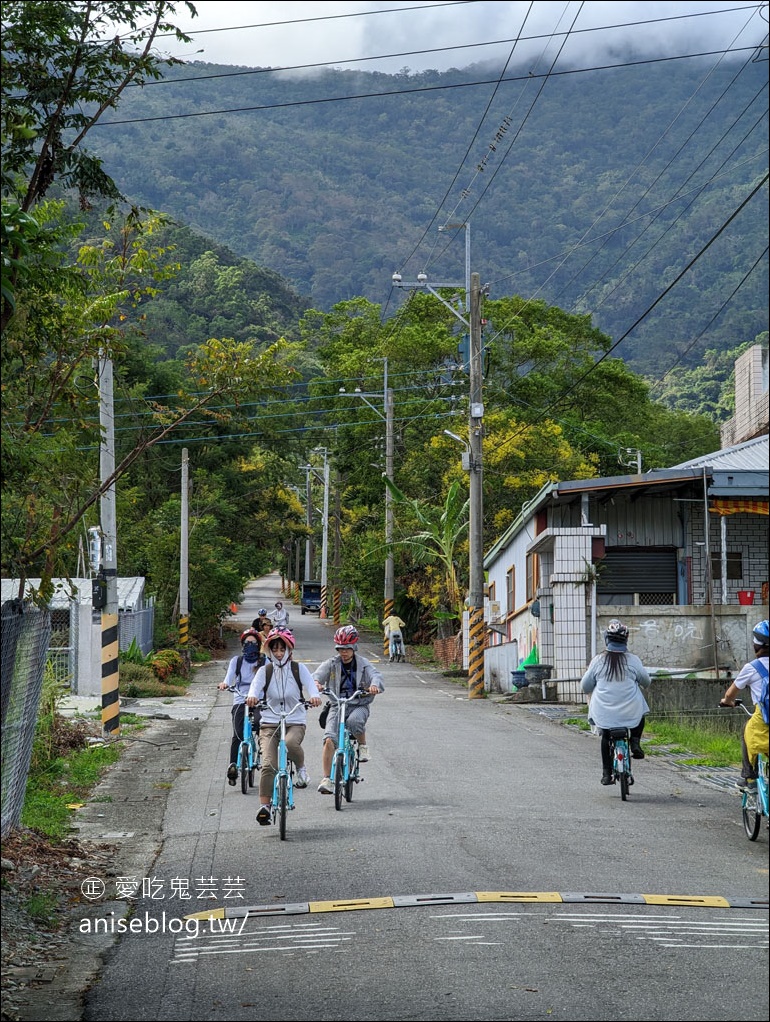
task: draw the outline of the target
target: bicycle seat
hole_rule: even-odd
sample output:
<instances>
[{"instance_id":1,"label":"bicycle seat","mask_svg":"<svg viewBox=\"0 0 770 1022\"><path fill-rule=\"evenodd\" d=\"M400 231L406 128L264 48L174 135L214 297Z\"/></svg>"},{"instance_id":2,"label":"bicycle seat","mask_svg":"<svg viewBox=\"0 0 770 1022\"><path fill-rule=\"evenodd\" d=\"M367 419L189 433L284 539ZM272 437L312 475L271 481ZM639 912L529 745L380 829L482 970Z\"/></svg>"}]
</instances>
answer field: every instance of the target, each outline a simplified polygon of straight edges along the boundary
<instances>
[{"instance_id":1,"label":"bicycle seat","mask_svg":"<svg viewBox=\"0 0 770 1022\"><path fill-rule=\"evenodd\" d=\"M613 728L611 729L605 729L608 736L613 740L624 739L628 739L629 735L629 732L627 728Z\"/></svg>"}]
</instances>

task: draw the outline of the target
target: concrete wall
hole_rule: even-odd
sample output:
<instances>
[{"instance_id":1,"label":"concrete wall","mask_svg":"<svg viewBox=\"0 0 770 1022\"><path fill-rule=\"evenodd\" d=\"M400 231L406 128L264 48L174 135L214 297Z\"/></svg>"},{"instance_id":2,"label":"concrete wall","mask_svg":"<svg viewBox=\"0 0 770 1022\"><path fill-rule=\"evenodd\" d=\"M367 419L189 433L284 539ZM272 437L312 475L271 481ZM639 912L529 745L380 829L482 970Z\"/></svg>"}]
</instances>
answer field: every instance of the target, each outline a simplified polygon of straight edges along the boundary
<instances>
[{"instance_id":1,"label":"concrete wall","mask_svg":"<svg viewBox=\"0 0 770 1022\"><path fill-rule=\"evenodd\" d=\"M720 668L735 674L753 654L752 631L755 622L768 617L768 606L742 606L717 606L713 608L692 606L672 607L600 607L597 617L597 650L603 649L603 633L609 620L617 616L630 628L629 650L637 654L648 669L703 671L713 670L715 657L714 621L716 625L716 649Z\"/></svg>"}]
</instances>

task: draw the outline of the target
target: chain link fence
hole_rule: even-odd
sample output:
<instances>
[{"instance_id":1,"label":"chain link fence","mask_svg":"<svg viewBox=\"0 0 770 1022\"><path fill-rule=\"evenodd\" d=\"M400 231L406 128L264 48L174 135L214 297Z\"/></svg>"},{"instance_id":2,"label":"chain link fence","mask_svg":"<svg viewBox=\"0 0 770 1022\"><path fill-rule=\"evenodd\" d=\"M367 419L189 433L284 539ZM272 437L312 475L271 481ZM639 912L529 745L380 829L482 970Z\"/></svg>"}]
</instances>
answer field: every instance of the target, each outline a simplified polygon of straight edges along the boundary
<instances>
[{"instance_id":1,"label":"chain link fence","mask_svg":"<svg viewBox=\"0 0 770 1022\"><path fill-rule=\"evenodd\" d=\"M0 609L0 651L1 659L0 682L1 695L0 740L1 774L0 834L4 837L19 826L31 756L51 632L51 612L17 600L5 602Z\"/></svg>"},{"instance_id":2,"label":"chain link fence","mask_svg":"<svg viewBox=\"0 0 770 1022\"><path fill-rule=\"evenodd\" d=\"M119 647L121 651L128 649L133 639L135 639L143 655L147 656L153 648L154 626L154 606L151 605L143 609L134 611L121 611L119 615L118 627L119 637Z\"/></svg>"}]
</instances>

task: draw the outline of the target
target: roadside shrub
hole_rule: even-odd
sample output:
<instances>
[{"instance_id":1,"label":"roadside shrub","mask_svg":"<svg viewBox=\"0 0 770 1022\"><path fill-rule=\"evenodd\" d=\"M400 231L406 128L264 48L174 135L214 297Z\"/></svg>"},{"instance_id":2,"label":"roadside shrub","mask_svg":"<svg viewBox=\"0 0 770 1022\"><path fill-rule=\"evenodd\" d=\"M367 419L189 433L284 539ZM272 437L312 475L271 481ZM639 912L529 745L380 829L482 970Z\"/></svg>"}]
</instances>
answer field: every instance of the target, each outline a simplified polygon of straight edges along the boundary
<instances>
[{"instance_id":1,"label":"roadside shrub","mask_svg":"<svg viewBox=\"0 0 770 1022\"><path fill-rule=\"evenodd\" d=\"M149 658L149 665L158 679L164 681L174 674L185 678L188 670L183 657L176 649L163 649L151 654Z\"/></svg>"}]
</instances>

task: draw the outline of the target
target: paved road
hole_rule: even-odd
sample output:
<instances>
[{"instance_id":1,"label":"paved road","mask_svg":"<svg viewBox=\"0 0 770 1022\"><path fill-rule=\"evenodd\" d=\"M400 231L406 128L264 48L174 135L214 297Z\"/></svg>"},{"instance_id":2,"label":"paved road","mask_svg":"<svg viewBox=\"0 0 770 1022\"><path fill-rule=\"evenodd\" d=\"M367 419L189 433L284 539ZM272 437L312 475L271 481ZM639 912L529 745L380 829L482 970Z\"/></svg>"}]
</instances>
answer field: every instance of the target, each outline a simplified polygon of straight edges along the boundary
<instances>
[{"instance_id":1,"label":"paved road","mask_svg":"<svg viewBox=\"0 0 770 1022\"><path fill-rule=\"evenodd\" d=\"M368 731L373 756L352 803L336 813L332 799L311 789L299 792L286 843L273 828L255 827L256 796L226 785L230 696L215 690L226 664L208 666L192 689L189 718L158 722L152 769L145 749L135 748L122 768L130 772L131 802L120 805L120 774L115 774L114 802L91 805L81 818L85 837L108 825L121 834L120 811L129 814L136 828L126 842L122 870L140 883L136 895L93 903L88 925L123 919L127 903L135 930L121 936L86 1001L85 1019L604 1019L734 1019L767 1019L767 982L746 983L747 975L766 967L767 937L767 906L767 832L753 845L742 835L737 798L650 758L638 764L632 798L623 804L616 790L600 787L598 742L517 706L467 698L464 688L438 674L382 663L387 692L376 701ZM292 613L299 655L311 668L331 651L332 622ZM278 581L276 576L249 589L237 624L249 625L259 605L275 603ZM311 718L305 744L311 775L319 779L321 730ZM364 644L363 654L377 658L380 649Z\"/></svg>"}]
</instances>

